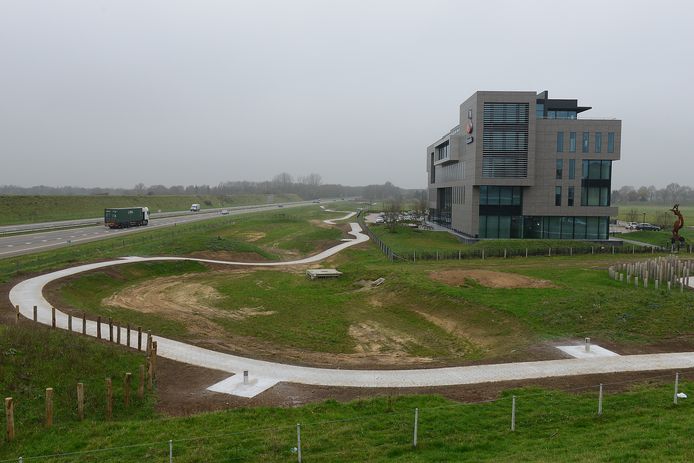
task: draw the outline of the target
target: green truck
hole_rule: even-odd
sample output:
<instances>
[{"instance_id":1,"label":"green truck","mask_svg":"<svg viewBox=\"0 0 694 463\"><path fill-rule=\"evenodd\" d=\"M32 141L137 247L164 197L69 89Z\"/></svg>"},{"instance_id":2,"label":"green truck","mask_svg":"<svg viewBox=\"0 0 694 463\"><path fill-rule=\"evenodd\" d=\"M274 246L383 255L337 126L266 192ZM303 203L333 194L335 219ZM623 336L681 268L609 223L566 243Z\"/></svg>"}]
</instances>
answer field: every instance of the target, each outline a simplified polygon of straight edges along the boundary
<instances>
[{"instance_id":1,"label":"green truck","mask_svg":"<svg viewBox=\"0 0 694 463\"><path fill-rule=\"evenodd\" d=\"M149 220L149 211L148 207L131 207L129 208L105 208L104 213L104 221L106 227L113 228L124 228L147 225Z\"/></svg>"}]
</instances>

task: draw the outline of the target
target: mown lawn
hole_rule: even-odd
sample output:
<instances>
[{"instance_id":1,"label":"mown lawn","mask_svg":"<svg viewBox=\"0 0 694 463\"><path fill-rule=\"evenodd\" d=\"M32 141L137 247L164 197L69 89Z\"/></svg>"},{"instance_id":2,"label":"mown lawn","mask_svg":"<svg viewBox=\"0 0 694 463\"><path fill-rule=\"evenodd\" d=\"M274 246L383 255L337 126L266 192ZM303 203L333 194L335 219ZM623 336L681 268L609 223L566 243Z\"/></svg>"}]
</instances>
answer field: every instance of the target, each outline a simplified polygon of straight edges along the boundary
<instances>
[{"instance_id":1,"label":"mown lawn","mask_svg":"<svg viewBox=\"0 0 694 463\"><path fill-rule=\"evenodd\" d=\"M548 254L550 249L555 253L568 254L572 252L586 251L590 252L591 248L597 249L606 245L587 241L559 240L484 239L472 244L461 242L456 236L444 231L422 230L404 225L399 225L392 229L385 225L369 225L370 230L390 248L396 253L411 260L414 253L421 255L434 255L438 252L442 255L457 255L458 251L463 256L481 256L484 249L486 256L495 256L502 255L505 249L509 255L525 255L526 248L530 254Z\"/></svg>"},{"instance_id":2,"label":"mown lawn","mask_svg":"<svg viewBox=\"0 0 694 463\"><path fill-rule=\"evenodd\" d=\"M199 203L203 209L242 206L247 205L297 201L301 199L293 194L271 196L252 194L240 194L223 196L201 195L180 195L153 196L147 195L135 196L22 196L0 195L0 225L5 225L103 217L104 208L144 206L149 207L150 212L163 212L188 210L193 203Z\"/></svg>"}]
</instances>

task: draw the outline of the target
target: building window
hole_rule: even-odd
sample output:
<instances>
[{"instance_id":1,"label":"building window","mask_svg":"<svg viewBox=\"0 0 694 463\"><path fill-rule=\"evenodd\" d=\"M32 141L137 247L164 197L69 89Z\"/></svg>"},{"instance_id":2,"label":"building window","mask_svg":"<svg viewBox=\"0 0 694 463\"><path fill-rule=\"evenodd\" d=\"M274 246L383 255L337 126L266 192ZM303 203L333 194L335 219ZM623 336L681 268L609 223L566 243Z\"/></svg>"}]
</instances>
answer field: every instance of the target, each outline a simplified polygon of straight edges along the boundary
<instances>
[{"instance_id":1,"label":"building window","mask_svg":"<svg viewBox=\"0 0 694 463\"><path fill-rule=\"evenodd\" d=\"M597 180L611 180L611 165L612 161L606 160L583 160L582 171L582 179Z\"/></svg>"},{"instance_id":2,"label":"building window","mask_svg":"<svg viewBox=\"0 0 694 463\"><path fill-rule=\"evenodd\" d=\"M556 173L555 178L558 179L562 179L563 171L563 160L561 159L557 159L556 162Z\"/></svg>"},{"instance_id":3,"label":"building window","mask_svg":"<svg viewBox=\"0 0 694 463\"><path fill-rule=\"evenodd\" d=\"M544 104L542 103L537 103L536 106L536 118L541 119L545 118L544 117Z\"/></svg>"},{"instance_id":4,"label":"building window","mask_svg":"<svg viewBox=\"0 0 694 463\"><path fill-rule=\"evenodd\" d=\"M576 152L576 132L570 132L569 143L569 152Z\"/></svg>"},{"instance_id":5,"label":"building window","mask_svg":"<svg viewBox=\"0 0 694 463\"><path fill-rule=\"evenodd\" d=\"M430 159L430 184L434 184L436 179L435 176L435 159L434 157L435 155L432 151Z\"/></svg>"},{"instance_id":6,"label":"building window","mask_svg":"<svg viewBox=\"0 0 694 463\"><path fill-rule=\"evenodd\" d=\"M449 143L448 141L436 147L436 160L438 161L446 159L450 158L449 157Z\"/></svg>"},{"instance_id":7,"label":"building window","mask_svg":"<svg viewBox=\"0 0 694 463\"><path fill-rule=\"evenodd\" d=\"M596 132L595 134L594 149L595 153L601 153L602 137L602 133L600 132Z\"/></svg>"},{"instance_id":8,"label":"building window","mask_svg":"<svg viewBox=\"0 0 694 463\"><path fill-rule=\"evenodd\" d=\"M563 152L564 150L564 132L557 132L556 151L559 152Z\"/></svg>"},{"instance_id":9,"label":"building window","mask_svg":"<svg viewBox=\"0 0 694 463\"><path fill-rule=\"evenodd\" d=\"M584 153L588 153L589 151L589 132L583 132L582 137L582 152Z\"/></svg>"},{"instance_id":10,"label":"building window","mask_svg":"<svg viewBox=\"0 0 694 463\"><path fill-rule=\"evenodd\" d=\"M569 206L574 206L574 200L575 188L573 187L568 187L567 199L568 205Z\"/></svg>"},{"instance_id":11,"label":"building window","mask_svg":"<svg viewBox=\"0 0 694 463\"><path fill-rule=\"evenodd\" d=\"M570 159L569 162L569 179L575 179L575 159Z\"/></svg>"},{"instance_id":12,"label":"building window","mask_svg":"<svg viewBox=\"0 0 694 463\"><path fill-rule=\"evenodd\" d=\"M509 205L520 206L522 202L521 187L488 186L483 185L479 187L480 194L479 201L479 205L490 206Z\"/></svg>"},{"instance_id":13,"label":"building window","mask_svg":"<svg viewBox=\"0 0 694 463\"><path fill-rule=\"evenodd\" d=\"M610 206L610 190L609 186L582 186L581 195L581 206L598 206L605 207Z\"/></svg>"},{"instance_id":14,"label":"building window","mask_svg":"<svg viewBox=\"0 0 694 463\"><path fill-rule=\"evenodd\" d=\"M607 151L609 153L614 153L615 133L613 132L608 132Z\"/></svg>"},{"instance_id":15,"label":"building window","mask_svg":"<svg viewBox=\"0 0 694 463\"><path fill-rule=\"evenodd\" d=\"M561 193L562 187L560 186L556 186L555 189L555 206L561 206Z\"/></svg>"}]
</instances>

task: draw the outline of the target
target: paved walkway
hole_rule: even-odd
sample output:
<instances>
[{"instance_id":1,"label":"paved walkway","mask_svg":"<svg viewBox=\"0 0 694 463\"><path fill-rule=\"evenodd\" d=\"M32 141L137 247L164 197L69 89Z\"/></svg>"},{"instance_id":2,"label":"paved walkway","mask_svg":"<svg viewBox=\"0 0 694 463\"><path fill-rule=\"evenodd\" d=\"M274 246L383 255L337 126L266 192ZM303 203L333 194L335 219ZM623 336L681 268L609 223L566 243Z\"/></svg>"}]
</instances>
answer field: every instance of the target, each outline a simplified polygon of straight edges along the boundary
<instances>
[{"instance_id":1,"label":"paved walkway","mask_svg":"<svg viewBox=\"0 0 694 463\"><path fill-rule=\"evenodd\" d=\"M544 361L427 369L387 370L347 370L304 367L251 359L210 350L158 336L154 337L158 344L158 354L166 358L194 365L234 373L230 378L211 386L210 390L246 397L253 397L280 382L290 382L313 385L390 388L442 386L589 374L694 368L694 352L603 357L584 359L568 359ZM315 263L347 248L368 240L357 223L351 223L351 234L354 238L311 257L291 262L269 262L261 263L233 262L177 257L128 257L112 261L87 264L42 275L21 282L10 290L10 299L13 305L19 305L21 314L31 320L33 314L32 306L37 305L38 322L51 325L51 305L44 298L42 292L45 285L57 279L100 268L137 262L187 260L238 266L276 266ZM68 318L66 314L56 310L56 326L67 330ZM96 321L87 321L87 335L96 336ZM137 336L131 336L130 347L137 348ZM249 380L244 384L242 371L249 371ZM108 333L108 325L102 322L101 333ZM81 324L74 323L73 331L81 331ZM121 340L126 340L126 330L121 328Z\"/></svg>"}]
</instances>

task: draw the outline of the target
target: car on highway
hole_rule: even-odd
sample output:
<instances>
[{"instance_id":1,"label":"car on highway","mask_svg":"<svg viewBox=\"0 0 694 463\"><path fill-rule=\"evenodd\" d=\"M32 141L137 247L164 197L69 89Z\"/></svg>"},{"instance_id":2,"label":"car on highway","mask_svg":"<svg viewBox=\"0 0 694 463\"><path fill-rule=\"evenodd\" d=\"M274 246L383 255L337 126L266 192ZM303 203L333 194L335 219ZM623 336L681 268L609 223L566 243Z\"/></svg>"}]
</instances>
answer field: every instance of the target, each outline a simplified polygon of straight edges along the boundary
<instances>
[{"instance_id":1,"label":"car on highway","mask_svg":"<svg viewBox=\"0 0 694 463\"><path fill-rule=\"evenodd\" d=\"M648 231L660 231L661 229L659 226L653 225L649 223L638 223L636 227L637 230Z\"/></svg>"},{"instance_id":2,"label":"car on highway","mask_svg":"<svg viewBox=\"0 0 694 463\"><path fill-rule=\"evenodd\" d=\"M636 230L638 225L638 223L636 222L627 222L627 224L625 226L626 229L632 230Z\"/></svg>"},{"instance_id":3,"label":"car on highway","mask_svg":"<svg viewBox=\"0 0 694 463\"><path fill-rule=\"evenodd\" d=\"M230 212L226 209L222 209L220 212L221 215L228 215L229 213Z\"/></svg>"}]
</instances>

